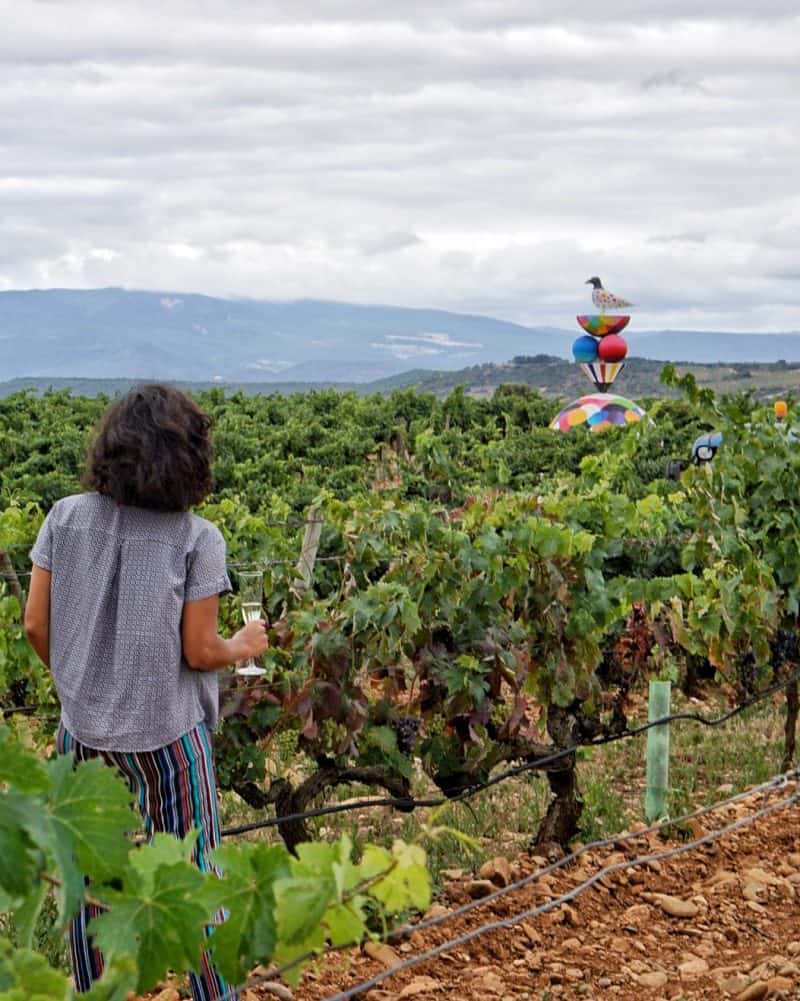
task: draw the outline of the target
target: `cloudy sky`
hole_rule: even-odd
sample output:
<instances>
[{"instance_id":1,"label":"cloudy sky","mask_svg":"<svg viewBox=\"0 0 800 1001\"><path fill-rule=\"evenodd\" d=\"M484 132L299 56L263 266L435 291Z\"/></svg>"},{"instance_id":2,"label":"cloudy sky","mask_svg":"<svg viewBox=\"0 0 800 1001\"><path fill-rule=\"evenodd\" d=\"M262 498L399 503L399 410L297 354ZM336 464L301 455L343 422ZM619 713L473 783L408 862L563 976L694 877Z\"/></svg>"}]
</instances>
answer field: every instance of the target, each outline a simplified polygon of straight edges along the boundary
<instances>
[{"instance_id":1,"label":"cloudy sky","mask_svg":"<svg viewBox=\"0 0 800 1001\"><path fill-rule=\"evenodd\" d=\"M0 0L0 289L108 285L281 299L317 297L476 311L526 323L568 326L590 303L586 278L599 274L608 288L640 304L636 326L800 331L800 18L797 0L606 0L441 0L165 0L141 3Z\"/></svg>"}]
</instances>

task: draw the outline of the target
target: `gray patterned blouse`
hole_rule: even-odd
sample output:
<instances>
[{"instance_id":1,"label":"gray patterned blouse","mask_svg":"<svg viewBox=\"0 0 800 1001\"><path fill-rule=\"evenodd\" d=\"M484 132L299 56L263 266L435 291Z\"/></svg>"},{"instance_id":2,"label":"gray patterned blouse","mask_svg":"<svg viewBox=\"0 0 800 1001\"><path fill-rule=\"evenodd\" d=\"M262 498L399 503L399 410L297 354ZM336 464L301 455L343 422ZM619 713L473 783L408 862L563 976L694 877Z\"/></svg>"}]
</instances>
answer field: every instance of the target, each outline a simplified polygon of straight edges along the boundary
<instances>
[{"instance_id":1,"label":"gray patterned blouse","mask_svg":"<svg viewBox=\"0 0 800 1001\"><path fill-rule=\"evenodd\" d=\"M63 725L82 743L99 750L132 751L154 750L174 741L203 720L213 730L218 723L218 687L216 673L191 670L183 659L180 629L183 604L229 591L225 542L215 525L191 513L167 513L118 505L112 498L92 493L63 498L50 510L31 552L32 563L51 573L50 618L50 665L61 704Z\"/></svg>"}]
</instances>

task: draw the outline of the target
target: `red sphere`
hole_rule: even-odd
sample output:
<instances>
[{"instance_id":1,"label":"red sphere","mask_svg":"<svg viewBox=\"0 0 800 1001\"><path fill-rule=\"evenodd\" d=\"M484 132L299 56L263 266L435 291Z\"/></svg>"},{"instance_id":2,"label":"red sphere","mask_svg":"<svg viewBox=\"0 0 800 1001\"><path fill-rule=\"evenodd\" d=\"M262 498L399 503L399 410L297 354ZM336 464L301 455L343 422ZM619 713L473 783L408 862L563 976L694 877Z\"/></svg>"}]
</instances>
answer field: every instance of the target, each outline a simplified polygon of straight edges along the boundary
<instances>
[{"instance_id":1,"label":"red sphere","mask_svg":"<svg viewBox=\"0 0 800 1001\"><path fill-rule=\"evenodd\" d=\"M598 355L601 360L607 362L619 362L625 359L628 350L626 341L620 335L610 334L601 338L598 348Z\"/></svg>"}]
</instances>

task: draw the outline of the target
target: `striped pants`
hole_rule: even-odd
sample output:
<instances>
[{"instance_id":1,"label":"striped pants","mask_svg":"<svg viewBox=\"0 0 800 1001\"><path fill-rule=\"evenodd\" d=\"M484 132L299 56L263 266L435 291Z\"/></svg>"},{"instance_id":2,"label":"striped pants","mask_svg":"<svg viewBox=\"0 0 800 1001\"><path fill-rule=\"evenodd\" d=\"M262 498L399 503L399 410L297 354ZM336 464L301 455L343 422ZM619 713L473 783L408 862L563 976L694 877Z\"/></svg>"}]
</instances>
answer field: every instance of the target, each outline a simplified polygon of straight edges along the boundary
<instances>
[{"instance_id":1,"label":"striped pants","mask_svg":"<svg viewBox=\"0 0 800 1001\"><path fill-rule=\"evenodd\" d=\"M212 754L207 731L202 723L176 741L157 750L131 753L100 751L81 745L61 723L57 735L57 749L60 754L71 754L77 762L100 756L124 777L137 800L148 838L157 832L167 832L183 838L193 827L199 830L192 860L204 871L215 871L206 856L220 841L215 778ZM86 906L69 925L70 956L76 991L85 993L104 971L101 953L92 947L87 931L88 921L99 912L96 907ZM235 1001L240 995L229 988L211 963L207 953L202 953L199 974L189 973L194 1001Z\"/></svg>"}]
</instances>

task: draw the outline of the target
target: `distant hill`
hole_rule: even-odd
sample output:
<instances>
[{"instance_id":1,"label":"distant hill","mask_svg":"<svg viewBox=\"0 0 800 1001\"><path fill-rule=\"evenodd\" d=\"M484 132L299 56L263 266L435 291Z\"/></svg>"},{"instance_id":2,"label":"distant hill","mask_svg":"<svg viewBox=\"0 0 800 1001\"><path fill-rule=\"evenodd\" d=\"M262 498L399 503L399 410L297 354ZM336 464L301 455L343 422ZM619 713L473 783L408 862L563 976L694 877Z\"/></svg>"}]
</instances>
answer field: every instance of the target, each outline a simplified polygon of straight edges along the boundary
<instances>
[{"instance_id":1,"label":"distant hill","mask_svg":"<svg viewBox=\"0 0 800 1001\"><path fill-rule=\"evenodd\" d=\"M593 388L577 364L549 355L518 357L507 363L474 366L458 372L416 372L412 380L406 375L369 384L372 390L386 392L411 385L418 392L445 396L458 386L463 386L470 396L489 397L499 385L515 383L530 386L544 395L570 399L592 392ZM719 393L752 392L765 399L792 393L800 396L800 363L780 362L753 364L748 363L676 364L678 373L692 372L700 386L708 387ZM630 357L612 390L631 398L675 395L660 383L660 376L666 362L636 357Z\"/></svg>"},{"instance_id":2,"label":"distant hill","mask_svg":"<svg viewBox=\"0 0 800 1001\"><path fill-rule=\"evenodd\" d=\"M313 301L271 302L217 299L204 296L104 289L83 291L57 290L0 293L0 380L18 377L151 378L211 381L286 382L366 382L417 367L447 369L484 361L499 361L524 351L551 349L553 332L545 328L536 331L505 321L440 311Z\"/></svg>"},{"instance_id":3,"label":"distant hill","mask_svg":"<svg viewBox=\"0 0 800 1001\"><path fill-rule=\"evenodd\" d=\"M208 382L363 384L417 370L454 371L520 356L552 355L567 359L578 328L565 316L565 328L528 327L488 317L433 310L319 301L271 302L109 288L89 290L44 290L0 292L0 381L21 378L163 379ZM640 357L692 362L749 362L800 361L800 333L755 335L700 331L636 331L635 322L626 334L632 352Z\"/></svg>"},{"instance_id":4,"label":"distant hill","mask_svg":"<svg viewBox=\"0 0 800 1001\"><path fill-rule=\"evenodd\" d=\"M592 391L592 387L576 364L554 356L544 354L535 356L520 356L502 364L487 363L449 372L416 369L391 377L367 383L210 382L175 382L181 388L197 391L210 388L222 388L228 393L240 391L247 395L304 392L326 388L356 391L361 394L377 393L386 394L396 389L412 388L418 392L446 396L458 386L463 386L468 394L479 397L489 397L502 384L521 384L529 386L547 396L571 399ZM765 399L788 394L800 395L800 363L779 362L765 364L728 363L676 365L678 372L691 371L701 386L707 386L721 393L752 392ZM0 398L22 390L68 389L79 395L115 394L125 391L138 380L124 379L26 378L0 382ZM614 385L614 390L625 396L636 398L673 395L658 381L665 362L632 357Z\"/></svg>"},{"instance_id":5,"label":"distant hill","mask_svg":"<svg viewBox=\"0 0 800 1001\"><path fill-rule=\"evenodd\" d=\"M632 352L638 357L650 359L667 359L674 362L707 363L727 362L732 363L772 363L781 361L800 362L800 332L758 334L709 331L677 331L667 330L638 333L634 329L623 332Z\"/></svg>"},{"instance_id":6,"label":"distant hill","mask_svg":"<svg viewBox=\"0 0 800 1001\"><path fill-rule=\"evenodd\" d=\"M53 378L49 377L23 377L0 382L0 400L17 392L30 391L42 393L52 390L68 390L74 395L91 397L101 395L111 397L123 393L143 381L129 378L89 379L74 377ZM341 391L352 389L361 392L365 384L350 383L234 382L219 382L178 380L166 379L170 384L186 391L195 392L211 389L222 389L228 395L240 391L247 395L261 395L303 393L315 390L334 389Z\"/></svg>"}]
</instances>

